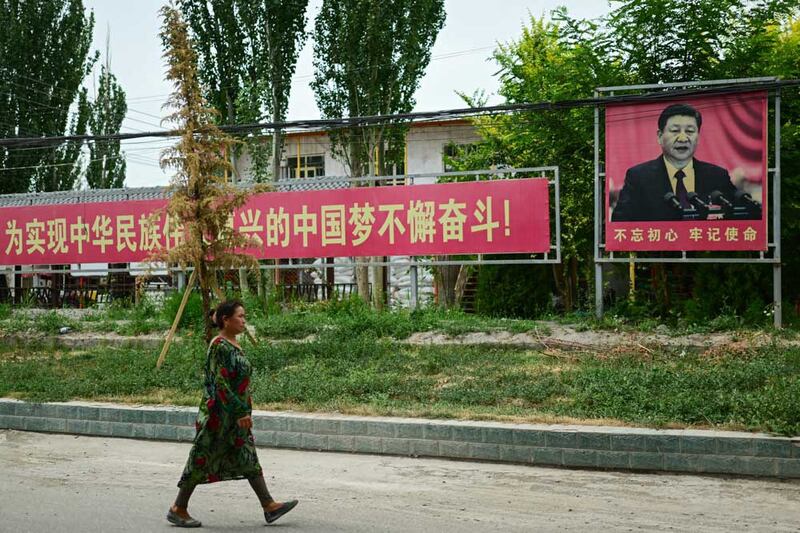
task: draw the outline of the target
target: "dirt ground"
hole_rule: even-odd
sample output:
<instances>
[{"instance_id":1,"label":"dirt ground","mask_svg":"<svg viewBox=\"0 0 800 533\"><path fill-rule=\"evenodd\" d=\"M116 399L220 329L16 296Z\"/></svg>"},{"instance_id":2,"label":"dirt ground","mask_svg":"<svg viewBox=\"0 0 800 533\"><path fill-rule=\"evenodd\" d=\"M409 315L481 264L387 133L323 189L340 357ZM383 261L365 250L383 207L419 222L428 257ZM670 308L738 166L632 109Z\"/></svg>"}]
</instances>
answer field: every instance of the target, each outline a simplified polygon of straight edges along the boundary
<instances>
[{"instance_id":1,"label":"dirt ground","mask_svg":"<svg viewBox=\"0 0 800 533\"><path fill-rule=\"evenodd\" d=\"M589 329L584 326L559 323L552 321L538 321L539 332L513 333L506 331L474 332L453 336L437 331L419 332L402 341L414 345L494 345L521 346L544 349L594 351L602 351L622 349L638 351L649 351L660 347L681 348L704 351L722 348L729 350L745 349L775 344L782 346L800 346L800 338L756 330L679 335L671 334L666 326L659 326L653 331L633 331ZM119 344L128 343L144 346L156 346L162 344L167 335L166 331L131 337L122 336L114 332L100 332L84 331L50 335L35 332L3 334L0 330L0 342L12 345L23 345L32 341L38 341L59 347L72 348L88 347L101 344ZM94 310L83 309L60 309L58 314L79 321ZM265 339L269 342L309 342L315 339L313 335L304 339L290 340ZM50 312L43 309L25 309L26 314L37 314Z\"/></svg>"},{"instance_id":2,"label":"dirt ground","mask_svg":"<svg viewBox=\"0 0 800 533\"><path fill-rule=\"evenodd\" d=\"M539 323L546 334L530 333L511 333L507 331L483 332L474 332L452 337L439 332L422 332L413 334L407 341L412 344L490 344L545 347L551 348L602 351L619 347L648 350L661 345L676 348L711 349L719 347L738 348L758 347L775 343L785 345L800 346L800 341L780 338L766 332L724 332L684 335L678 336L655 332L600 330L592 330L554 322L544 321Z\"/></svg>"}]
</instances>

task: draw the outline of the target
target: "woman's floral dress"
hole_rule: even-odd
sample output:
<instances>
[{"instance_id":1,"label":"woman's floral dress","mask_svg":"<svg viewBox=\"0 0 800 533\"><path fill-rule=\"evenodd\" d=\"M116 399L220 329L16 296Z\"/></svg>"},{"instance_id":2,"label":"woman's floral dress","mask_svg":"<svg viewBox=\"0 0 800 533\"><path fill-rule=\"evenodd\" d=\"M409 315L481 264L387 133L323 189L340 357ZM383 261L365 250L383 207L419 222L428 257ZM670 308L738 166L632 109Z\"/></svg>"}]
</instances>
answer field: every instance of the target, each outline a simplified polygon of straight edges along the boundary
<instances>
[{"instance_id":1,"label":"woman's floral dress","mask_svg":"<svg viewBox=\"0 0 800 533\"><path fill-rule=\"evenodd\" d=\"M241 349L218 335L209 345L205 370L205 388L196 423L196 437L178 486L203 484L226 480L250 478L262 475L262 470L257 457L252 431L239 428L236 420L251 414L252 406L249 388L251 368Z\"/></svg>"}]
</instances>

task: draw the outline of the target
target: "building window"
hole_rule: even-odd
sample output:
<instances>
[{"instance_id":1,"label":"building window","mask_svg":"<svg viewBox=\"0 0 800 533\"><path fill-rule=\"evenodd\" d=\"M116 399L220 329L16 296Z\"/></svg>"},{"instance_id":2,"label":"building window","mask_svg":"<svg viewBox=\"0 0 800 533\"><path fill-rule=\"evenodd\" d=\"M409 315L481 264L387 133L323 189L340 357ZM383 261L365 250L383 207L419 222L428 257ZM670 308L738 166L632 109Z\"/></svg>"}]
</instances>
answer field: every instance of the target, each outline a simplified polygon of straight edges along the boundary
<instances>
[{"instance_id":1,"label":"building window","mask_svg":"<svg viewBox=\"0 0 800 533\"><path fill-rule=\"evenodd\" d=\"M450 143L443 146L442 158L443 164L443 172L453 172L457 170L450 164L450 160L454 158L463 157L469 154L478 147L474 144L458 144Z\"/></svg>"},{"instance_id":2,"label":"building window","mask_svg":"<svg viewBox=\"0 0 800 533\"><path fill-rule=\"evenodd\" d=\"M287 158L287 165L284 170L284 178L311 178L325 176L325 159L324 155L305 155L300 157L291 157Z\"/></svg>"}]
</instances>

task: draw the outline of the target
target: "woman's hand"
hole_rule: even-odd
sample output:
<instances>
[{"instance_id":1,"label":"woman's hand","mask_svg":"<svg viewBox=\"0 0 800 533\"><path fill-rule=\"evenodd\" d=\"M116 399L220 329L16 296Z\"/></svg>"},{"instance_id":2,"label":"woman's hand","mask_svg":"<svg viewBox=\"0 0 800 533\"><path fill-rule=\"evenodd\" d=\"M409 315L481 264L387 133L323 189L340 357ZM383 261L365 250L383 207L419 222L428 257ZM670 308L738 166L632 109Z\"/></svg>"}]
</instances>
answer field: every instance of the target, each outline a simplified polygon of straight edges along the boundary
<instances>
[{"instance_id":1,"label":"woman's hand","mask_svg":"<svg viewBox=\"0 0 800 533\"><path fill-rule=\"evenodd\" d=\"M248 415L238 419L237 422L238 427L244 430L248 430L252 428L253 424L252 419L250 415Z\"/></svg>"}]
</instances>

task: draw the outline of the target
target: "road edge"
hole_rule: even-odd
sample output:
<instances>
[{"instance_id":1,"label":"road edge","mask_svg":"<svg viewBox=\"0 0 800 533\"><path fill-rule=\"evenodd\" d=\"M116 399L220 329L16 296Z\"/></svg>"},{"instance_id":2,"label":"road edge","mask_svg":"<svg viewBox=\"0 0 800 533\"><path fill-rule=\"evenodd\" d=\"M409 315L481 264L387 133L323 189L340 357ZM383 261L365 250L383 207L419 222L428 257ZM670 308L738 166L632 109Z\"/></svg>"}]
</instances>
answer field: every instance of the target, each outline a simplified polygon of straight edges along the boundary
<instances>
[{"instance_id":1,"label":"road edge","mask_svg":"<svg viewBox=\"0 0 800 533\"><path fill-rule=\"evenodd\" d=\"M254 436L259 447L475 460L557 467L734 475L792 479L800 479L800 439L742 432L698 430L670 430L601 426L528 424L352 416L335 414L253 411ZM79 435L192 442L197 408L163 406L142 406L92 402L33 403L0 398L0 429L75 434Z\"/></svg>"}]
</instances>

